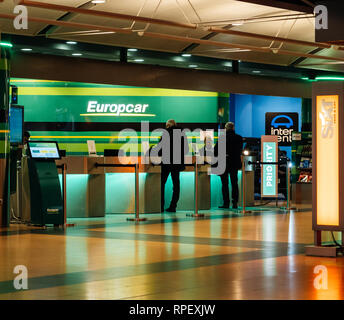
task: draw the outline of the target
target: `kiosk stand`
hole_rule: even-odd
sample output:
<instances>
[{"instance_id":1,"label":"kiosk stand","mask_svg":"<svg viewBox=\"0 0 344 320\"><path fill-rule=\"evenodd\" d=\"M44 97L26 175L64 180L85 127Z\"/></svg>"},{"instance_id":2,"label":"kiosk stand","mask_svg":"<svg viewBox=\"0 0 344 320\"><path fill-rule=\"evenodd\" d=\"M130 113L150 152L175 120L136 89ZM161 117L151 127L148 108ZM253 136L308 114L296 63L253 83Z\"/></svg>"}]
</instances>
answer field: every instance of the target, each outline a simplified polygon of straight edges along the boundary
<instances>
[{"instance_id":1,"label":"kiosk stand","mask_svg":"<svg viewBox=\"0 0 344 320\"><path fill-rule=\"evenodd\" d=\"M64 225L64 206L60 183L58 175L58 171L55 162L56 159L60 159L60 155L57 143L56 142L30 141L28 144L30 157L28 161L30 192L31 224L42 226L49 224L56 226Z\"/></svg>"}]
</instances>

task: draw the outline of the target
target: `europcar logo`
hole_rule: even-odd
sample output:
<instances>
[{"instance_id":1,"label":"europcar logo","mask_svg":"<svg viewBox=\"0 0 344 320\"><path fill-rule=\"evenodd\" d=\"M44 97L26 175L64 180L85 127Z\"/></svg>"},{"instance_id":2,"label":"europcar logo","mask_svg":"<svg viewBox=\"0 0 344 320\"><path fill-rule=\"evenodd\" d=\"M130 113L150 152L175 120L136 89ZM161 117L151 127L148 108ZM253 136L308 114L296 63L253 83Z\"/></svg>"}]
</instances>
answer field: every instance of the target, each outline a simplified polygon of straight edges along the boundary
<instances>
[{"instance_id":1,"label":"europcar logo","mask_svg":"<svg viewBox=\"0 0 344 320\"><path fill-rule=\"evenodd\" d=\"M127 117L131 116L138 117L153 117L157 115L148 113L147 112L149 108L149 104L126 104L104 103L98 103L98 101L89 101L87 107L87 113L80 114L83 116L108 116L123 117L127 116Z\"/></svg>"},{"instance_id":2,"label":"europcar logo","mask_svg":"<svg viewBox=\"0 0 344 320\"><path fill-rule=\"evenodd\" d=\"M290 146L292 141L292 134L294 131L298 131L298 113L266 113L266 135L273 135L278 136L278 141L280 145L285 146Z\"/></svg>"}]
</instances>

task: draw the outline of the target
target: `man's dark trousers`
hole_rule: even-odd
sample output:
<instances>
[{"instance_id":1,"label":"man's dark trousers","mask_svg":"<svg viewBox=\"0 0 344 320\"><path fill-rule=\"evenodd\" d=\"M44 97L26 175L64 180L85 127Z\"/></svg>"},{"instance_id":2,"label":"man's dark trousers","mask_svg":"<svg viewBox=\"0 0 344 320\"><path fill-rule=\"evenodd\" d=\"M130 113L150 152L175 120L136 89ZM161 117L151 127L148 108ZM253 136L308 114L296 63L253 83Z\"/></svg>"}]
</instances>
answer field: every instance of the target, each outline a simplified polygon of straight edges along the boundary
<instances>
[{"instance_id":1,"label":"man's dark trousers","mask_svg":"<svg viewBox=\"0 0 344 320\"><path fill-rule=\"evenodd\" d=\"M171 176L173 184L173 193L171 202L169 208L174 209L176 209L177 203L179 199L180 195L180 170L175 168L173 165L162 165L161 178L161 206L162 212L164 209L164 204L165 196L164 198L165 190L165 185L167 181L169 174L171 174Z\"/></svg>"},{"instance_id":2,"label":"man's dark trousers","mask_svg":"<svg viewBox=\"0 0 344 320\"><path fill-rule=\"evenodd\" d=\"M222 185L223 205L225 206L229 206L230 202L229 195L229 176L230 176L232 188L232 205L237 204L239 199L238 177L238 169L229 168L224 174L219 177L221 177Z\"/></svg>"}]
</instances>

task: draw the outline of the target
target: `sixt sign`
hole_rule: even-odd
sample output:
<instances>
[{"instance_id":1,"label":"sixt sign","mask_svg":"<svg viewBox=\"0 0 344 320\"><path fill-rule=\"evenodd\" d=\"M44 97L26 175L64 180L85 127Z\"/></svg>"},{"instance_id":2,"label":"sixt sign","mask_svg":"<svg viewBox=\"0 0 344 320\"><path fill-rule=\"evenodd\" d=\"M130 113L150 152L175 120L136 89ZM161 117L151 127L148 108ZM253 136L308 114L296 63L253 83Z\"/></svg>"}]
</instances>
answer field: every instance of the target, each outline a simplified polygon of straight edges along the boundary
<instances>
[{"instance_id":1,"label":"sixt sign","mask_svg":"<svg viewBox=\"0 0 344 320\"><path fill-rule=\"evenodd\" d=\"M284 146L291 146L292 140L292 136L293 132L297 132L299 129L299 117L298 113L266 113L265 118L265 134L268 135L277 136L279 145Z\"/></svg>"}]
</instances>

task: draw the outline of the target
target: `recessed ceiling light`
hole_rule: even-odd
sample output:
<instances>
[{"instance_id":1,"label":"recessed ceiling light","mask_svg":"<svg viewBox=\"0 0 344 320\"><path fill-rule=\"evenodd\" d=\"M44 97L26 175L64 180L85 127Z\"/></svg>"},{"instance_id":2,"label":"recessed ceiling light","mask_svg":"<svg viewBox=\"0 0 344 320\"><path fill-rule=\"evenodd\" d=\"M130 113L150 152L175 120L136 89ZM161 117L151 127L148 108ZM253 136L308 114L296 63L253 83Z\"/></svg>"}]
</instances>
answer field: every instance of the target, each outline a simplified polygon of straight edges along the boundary
<instances>
[{"instance_id":1,"label":"recessed ceiling light","mask_svg":"<svg viewBox=\"0 0 344 320\"><path fill-rule=\"evenodd\" d=\"M106 2L106 0L92 0L92 3L95 4L101 4Z\"/></svg>"},{"instance_id":2,"label":"recessed ceiling light","mask_svg":"<svg viewBox=\"0 0 344 320\"><path fill-rule=\"evenodd\" d=\"M191 57L191 54L182 54L183 57Z\"/></svg>"},{"instance_id":3,"label":"recessed ceiling light","mask_svg":"<svg viewBox=\"0 0 344 320\"><path fill-rule=\"evenodd\" d=\"M244 21L237 21L237 22L230 24L233 26L240 26L244 24Z\"/></svg>"},{"instance_id":4,"label":"recessed ceiling light","mask_svg":"<svg viewBox=\"0 0 344 320\"><path fill-rule=\"evenodd\" d=\"M139 50L134 48L129 48L128 51L132 52L136 52Z\"/></svg>"},{"instance_id":5,"label":"recessed ceiling light","mask_svg":"<svg viewBox=\"0 0 344 320\"><path fill-rule=\"evenodd\" d=\"M82 53L74 53L71 55L76 56L82 56Z\"/></svg>"},{"instance_id":6,"label":"recessed ceiling light","mask_svg":"<svg viewBox=\"0 0 344 320\"><path fill-rule=\"evenodd\" d=\"M135 59L134 62L144 62L144 59Z\"/></svg>"},{"instance_id":7,"label":"recessed ceiling light","mask_svg":"<svg viewBox=\"0 0 344 320\"><path fill-rule=\"evenodd\" d=\"M188 66L191 68L195 68L199 66L197 65L192 64Z\"/></svg>"},{"instance_id":8,"label":"recessed ceiling light","mask_svg":"<svg viewBox=\"0 0 344 320\"><path fill-rule=\"evenodd\" d=\"M74 41L67 41L66 43L70 45L74 45L78 43Z\"/></svg>"},{"instance_id":9,"label":"recessed ceiling light","mask_svg":"<svg viewBox=\"0 0 344 320\"><path fill-rule=\"evenodd\" d=\"M32 49L30 48L25 48L21 49L21 51L32 51Z\"/></svg>"},{"instance_id":10,"label":"recessed ceiling light","mask_svg":"<svg viewBox=\"0 0 344 320\"><path fill-rule=\"evenodd\" d=\"M258 74L262 72L258 70L253 70L252 72Z\"/></svg>"}]
</instances>

